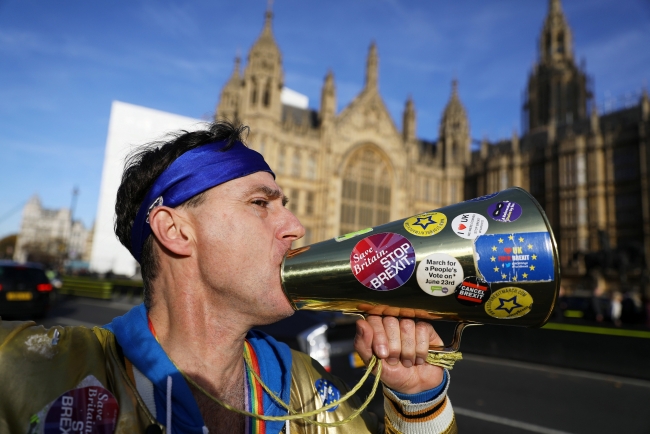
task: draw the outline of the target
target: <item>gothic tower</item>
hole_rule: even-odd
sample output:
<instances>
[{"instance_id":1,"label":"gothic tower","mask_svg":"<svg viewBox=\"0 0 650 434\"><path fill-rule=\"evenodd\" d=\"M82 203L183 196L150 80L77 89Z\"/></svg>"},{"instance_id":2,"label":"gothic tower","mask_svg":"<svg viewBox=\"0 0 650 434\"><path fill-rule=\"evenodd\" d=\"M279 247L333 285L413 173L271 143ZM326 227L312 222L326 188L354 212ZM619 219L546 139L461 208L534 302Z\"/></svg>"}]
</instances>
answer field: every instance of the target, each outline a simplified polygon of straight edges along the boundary
<instances>
[{"instance_id":1,"label":"gothic tower","mask_svg":"<svg viewBox=\"0 0 650 434\"><path fill-rule=\"evenodd\" d=\"M283 85L283 76L281 54L273 35L271 26L273 14L269 8L265 15L265 23L261 34L249 52L247 65L244 71L241 104L241 117L248 121L253 118L264 118L280 122L281 116L281 103L280 96Z\"/></svg>"},{"instance_id":2,"label":"gothic tower","mask_svg":"<svg viewBox=\"0 0 650 434\"><path fill-rule=\"evenodd\" d=\"M377 90L378 84L378 57L376 43L373 41L371 44L367 60L366 71L365 84L365 88L369 90Z\"/></svg>"},{"instance_id":3,"label":"gothic tower","mask_svg":"<svg viewBox=\"0 0 650 434\"><path fill-rule=\"evenodd\" d=\"M403 138L405 142L417 139L416 138L416 113L413 100L411 96L409 96L405 104L403 115L403 121L402 130Z\"/></svg>"},{"instance_id":4,"label":"gothic tower","mask_svg":"<svg viewBox=\"0 0 650 434\"><path fill-rule=\"evenodd\" d=\"M585 72L577 67L574 61L571 30L566 20L559 0L549 0L549 10L539 40L539 57L529 77L526 99L524 106L525 131L532 130L552 124L558 125L569 124L581 119L585 119L588 113L587 105L591 98L591 94L588 88L587 77Z\"/></svg>"},{"instance_id":5,"label":"gothic tower","mask_svg":"<svg viewBox=\"0 0 650 434\"><path fill-rule=\"evenodd\" d=\"M334 81L334 77L331 69L327 74L322 88L321 97L320 112L319 114L321 125L326 124L330 124L336 115L336 91Z\"/></svg>"},{"instance_id":6,"label":"gothic tower","mask_svg":"<svg viewBox=\"0 0 650 434\"><path fill-rule=\"evenodd\" d=\"M440 126L439 135L439 149L441 150L442 162L443 167L469 164L470 154L470 147L471 143L468 118L466 111L458 96L458 84L457 80L452 80L452 93L449 101L444 111Z\"/></svg>"},{"instance_id":7,"label":"gothic tower","mask_svg":"<svg viewBox=\"0 0 650 434\"><path fill-rule=\"evenodd\" d=\"M215 120L218 118L236 122L240 120L240 107L241 99L242 79L240 73L240 59L238 55L235 59L235 63L232 75L222 90L218 104L216 109Z\"/></svg>"}]
</instances>

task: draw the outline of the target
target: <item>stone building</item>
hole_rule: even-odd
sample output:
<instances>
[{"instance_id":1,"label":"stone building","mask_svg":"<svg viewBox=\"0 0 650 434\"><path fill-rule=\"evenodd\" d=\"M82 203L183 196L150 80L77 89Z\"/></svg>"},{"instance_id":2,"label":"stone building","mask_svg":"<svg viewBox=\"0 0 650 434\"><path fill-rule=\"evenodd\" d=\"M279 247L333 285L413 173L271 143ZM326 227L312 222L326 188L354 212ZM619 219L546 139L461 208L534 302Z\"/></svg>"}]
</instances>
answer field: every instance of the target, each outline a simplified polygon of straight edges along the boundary
<instances>
[{"instance_id":1,"label":"stone building","mask_svg":"<svg viewBox=\"0 0 650 434\"><path fill-rule=\"evenodd\" d=\"M43 208L39 196L35 195L26 204L23 210L21 226L16 243L16 248L14 254L14 260L20 262L33 260L51 262L47 265L60 265L64 259L87 259L88 239L91 235L89 230L85 228L82 222L78 220L72 221L70 209L64 208L54 210Z\"/></svg>"},{"instance_id":2,"label":"stone building","mask_svg":"<svg viewBox=\"0 0 650 434\"><path fill-rule=\"evenodd\" d=\"M379 91L379 57L374 42L370 47L366 64L365 83L361 92L340 113L336 111L336 86L333 72L327 72L323 83L319 111L282 104L283 71L281 54L272 32L272 13L267 11L263 31L248 54L248 61L242 73L238 58L232 75L222 90L215 117L239 121L251 127L248 144L263 154L276 173L278 183L290 199L289 205L306 228L306 235L297 245L307 244L359 229L380 224L463 200L465 168L470 158L470 130L466 112L459 98L455 82L441 122L438 144L416 138L416 114L413 101L409 98L405 103L401 131L397 126L388 111Z\"/></svg>"},{"instance_id":3,"label":"stone building","mask_svg":"<svg viewBox=\"0 0 650 434\"><path fill-rule=\"evenodd\" d=\"M573 51L571 31L558 0L551 0L539 40L539 57L530 74L523 109L524 135L494 144L482 143L479 151L474 153L466 173L465 196L469 197L499 190L510 185L519 185L531 192L545 210L558 241L564 274L584 273L586 263L581 259L592 251L591 259L600 265L620 268L625 261L643 267L644 257L650 259L650 156L648 152L650 128L650 101L645 90L636 104L600 115L593 101L593 88L583 67L577 67ZM601 252L599 257L592 252Z\"/></svg>"},{"instance_id":4,"label":"stone building","mask_svg":"<svg viewBox=\"0 0 650 434\"><path fill-rule=\"evenodd\" d=\"M539 58L529 77L523 109L523 134L493 144L484 139L478 150L472 151L468 116L458 94L458 83L452 83L451 95L440 121L439 136L435 142L416 138L416 110L410 98L405 102L401 130L390 116L379 92L379 59L376 46L372 43L367 58L364 88L343 111L336 112L336 87L333 72L328 72L323 82L319 111L283 104L279 96L283 87L282 58L271 28L272 13L267 11L263 31L251 49L243 73L238 58L232 75L222 90L214 117L240 121L252 128L248 143L263 154L277 173L277 181L291 199L290 205L308 230L302 245L519 185L532 193L545 209L559 244L563 274L582 273L586 262L578 259L598 250L606 256L614 249L627 249L631 261L650 257L650 156L647 151L650 131L650 101L645 90L637 105L599 115L593 103L593 87L584 67L576 65L570 28L558 0L551 0L539 40Z\"/></svg>"}]
</instances>

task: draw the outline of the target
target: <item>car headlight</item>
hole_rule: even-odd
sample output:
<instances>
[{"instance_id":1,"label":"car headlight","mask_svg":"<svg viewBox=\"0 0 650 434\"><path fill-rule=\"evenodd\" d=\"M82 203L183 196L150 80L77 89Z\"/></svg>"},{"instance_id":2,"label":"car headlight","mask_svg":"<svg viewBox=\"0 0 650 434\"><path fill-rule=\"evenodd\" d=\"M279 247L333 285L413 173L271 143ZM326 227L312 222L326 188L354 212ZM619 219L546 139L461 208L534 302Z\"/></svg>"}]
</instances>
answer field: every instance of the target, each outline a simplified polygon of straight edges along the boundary
<instances>
[{"instance_id":1,"label":"car headlight","mask_svg":"<svg viewBox=\"0 0 650 434\"><path fill-rule=\"evenodd\" d=\"M329 372L331 368L330 363L330 343L328 342L327 335L328 326L325 323L308 329L298 335L298 341L301 351L302 351L308 354L317 361Z\"/></svg>"}]
</instances>

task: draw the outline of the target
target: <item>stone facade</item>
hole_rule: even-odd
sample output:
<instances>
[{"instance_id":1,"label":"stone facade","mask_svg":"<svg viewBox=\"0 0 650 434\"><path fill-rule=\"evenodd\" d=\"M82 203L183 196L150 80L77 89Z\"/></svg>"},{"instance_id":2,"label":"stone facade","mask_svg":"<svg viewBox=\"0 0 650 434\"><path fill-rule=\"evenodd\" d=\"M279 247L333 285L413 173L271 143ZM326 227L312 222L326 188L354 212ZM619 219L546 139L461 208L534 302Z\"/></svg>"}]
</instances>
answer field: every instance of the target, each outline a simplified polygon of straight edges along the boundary
<instances>
[{"instance_id":1,"label":"stone facade","mask_svg":"<svg viewBox=\"0 0 650 434\"><path fill-rule=\"evenodd\" d=\"M14 260L20 262L31 261L37 252L39 261L46 257L64 259L76 259L87 260L88 241L91 236L90 231L86 229L81 221L71 221L71 213L69 209L65 208L54 210L43 208L39 198L36 194L24 206L20 231L16 243L16 248L14 254ZM52 265L62 265L60 264L48 264Z\"/></svg>"},{"instance_id":2,"label":"stone facade","mask_svg":"<svg viewBox=\"0 0 650 434\"><path fill-rule=\"evenodd\" d=\"M261 35L249 51L247 64L242 75L238 59L232 75L222 90L215 117L238 121L251 127L248 144L263 154L276 173L278 182L290 200L289 205L306 228L306 235L296 246L308 244L362 228L378 225L421 212L462 201L465 167L470 158L470 138L467 114L459 99L455 83L440 128L439 144L417 139L416 134L416 115L413 102L410 98L405 103L402 132L395 125L378 90L379 58L375 44L371 45L368 54L364 89L340 113L336 113L336 87L333 72L326 73L322 89L320 110L316 111L282 104L280 98L283 82L282 58L271 29L272 13L268 11Z\"/></svg>"},{"instance_id":3,"label":"stone facade","mask_svg":"<svg viewBox=\"0 0 650 434\"><path fill-rule=\"evenodd\" d=\"M532 193L546 211L559 245L563 274L583 274L591 265L603 268L644 268L650 255L650 156L648 152L650 129L650 102L645 89L636 105L599 115L593 102L591 85L584 68L578 68L574 60L571 33L559 0L550 0L549 10L540 37L539 59L530 74L523 111L524 133L521 138L514 134L511 140L493 144L483 143L479 152L474 152L466 173L465 196L470 197L502 189L510 185L519 185Z\"/></svg>"},{"instance_id":4,"label":"stone facade","mask_svg":"<svg viewBox=\"0 0 650 434\"><path fill-rule=\"evenodd\" d=\"M366 227L372 226L517 185L531 192L547 213L559 244L563 274L584 273L584 256L599 250L604 256L591 258L612 267L611 251L619 249L632 261L650 258L650 156L648 148L650 129L650 101L645 91L636 106L599 115L594 107L590 81L583 67L575 66L571 31L558 0L549 0L549 10L540 36L539 58L530 75L523 109L524 127L521 137L515 132L511 139L493 143L484 140L478 150L472 151L468 116L460 100L456 81L452 85L451 97L442 115L437 142L416 138L416 110L410 97L405 103L401 131L390 116L378 90L379 59L376 46L371 44L367 60L365 87L343 111L336 112L336 86L332 71L324 77L319 111L283 105L279 97L283 84L282 58L271 29L271 12L267 12L263 31L249 53L243 73L238 59L231 78L222 90L215 117L239 121L251 127L248 143L263 154L277 173L278 182L290 198L290 205L308 230L300 246Z\"/></svg>"}]
</instances>

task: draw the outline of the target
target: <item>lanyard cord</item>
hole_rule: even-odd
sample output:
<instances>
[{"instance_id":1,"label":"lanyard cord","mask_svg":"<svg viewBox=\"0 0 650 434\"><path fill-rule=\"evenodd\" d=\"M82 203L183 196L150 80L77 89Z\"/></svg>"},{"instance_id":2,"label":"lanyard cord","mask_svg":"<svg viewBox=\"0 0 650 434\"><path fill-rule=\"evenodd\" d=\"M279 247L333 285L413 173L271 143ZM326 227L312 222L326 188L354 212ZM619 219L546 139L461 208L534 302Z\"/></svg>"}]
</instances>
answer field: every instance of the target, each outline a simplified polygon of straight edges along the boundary
<instances>
[{"instance_id":1,"label":"lanyard cord","mask_svg":"<svg viewBox=\"0 0 650 434\"><path fill-rule=\"evenodd\" d=\"M303 419L307 423L325 427L335 427L343 425L353 420L367 408L375 394L378 386L382 368L382 363L377 363L378 359L373 355L363 376L356 386L338 400L312 411L304 413L298 413L293 410L279 397L268 388L252 367L249 359L244 353L244 358L247 370L252 373L254 378L273 399L291 414L284 416L269 416L252 413L238 409L222 401L215 397L198 384L170 359L175 368L181 373L186 380L210 399L221 406L229 410L242 415L265 421L286 421ZM309 419L310 417L315 416L337 406L346 401L358 391L370 375L375 366L377 369L376 376L370 393L364 403L344 420L327 423ZM155 339L159 343L154 327L148 316L148 326Z\"/></svg>"}]
</instances>

